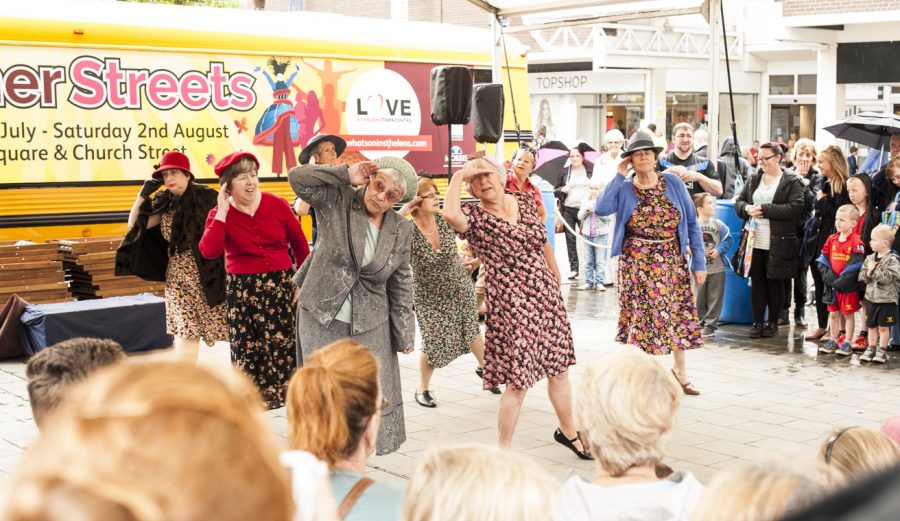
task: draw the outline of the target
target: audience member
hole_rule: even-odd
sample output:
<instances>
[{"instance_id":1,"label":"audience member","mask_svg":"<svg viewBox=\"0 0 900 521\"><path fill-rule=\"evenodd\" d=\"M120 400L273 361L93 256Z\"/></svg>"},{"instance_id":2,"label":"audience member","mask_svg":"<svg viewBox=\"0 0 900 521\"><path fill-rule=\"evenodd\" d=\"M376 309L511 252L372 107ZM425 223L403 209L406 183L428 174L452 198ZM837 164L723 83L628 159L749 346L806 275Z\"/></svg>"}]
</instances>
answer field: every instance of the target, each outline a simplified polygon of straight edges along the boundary
<instances>
[{"instance_id":1,"label":"audience member","mask_svg":"<svg viewBox=\"0 0 900 521\"><path fill-rule=\"evenodd\" d=\"M402 490L384 482L377 482L365 476L367 458L375 451L384 400L379 384L379 363L367 347L348 339L343 339L324 347L304 359L304 366L291 378L287 402L287 411L290 428L289 445L291 449L307 451L330 467L330 485L342 519L363 521L394 520L399 519L403 498Z\"/></svg>"},{"instance_id":2,"label":"audience member","mask_svg":"<svg viewBox=\"0 0 900 521\"><path fill-rule=\"evenodd\" d=\"M122 346L113 340L94 338L73 338L46 348L30 358L26 367L27 387L33 416L38 427L42 428L46 418L61 402L75 384L85 379L92 373L100 368L118 363L126 358Z\"/></svg>"},{"instance_id":3,"label":"audience member","mask_svg":"<svg viewBox=\"0 0 900 521\"><path fill-rule=\"evenodd\" d=\"M695 509L692 521L776 521L783 516L812 504L833 490L836 479L831 471L818 465L793 464L781 460L757 463L750 463L734 469L720 472L710 483Z\"/></svg>"},{"instance_id":4,"label":"audience member","mask_svg":"<svg viewBox=\"0 0 900 521\"><path fill-rule=\"evenodd\" d=\"M578 213L578 218L581 224L582 236L585 242L586 257L585 262L585 283L577 289L581 290L594 290L605 291L605 285L606 264L609 252L609 233L612 217L596 215L593 210L596 205L596 200L605 188L605 183L598 180L592 180L590 184L590 191L589 198L584 200Z\"/></svg>"},{"instance_id":5,"label":"audience member","mask_svg":"<svg viewBox=\"0 0 900 521\"><path fill-rule=\"evenodd\" d=\"M826 242L821 255L817 261L817 266L829 295L822 298L827 302L830 314L831 336L819 349L820 353L830 354L835 353L846 356L851 354L851 345L847 338L851 338L855 328L855 314L861 307L857 289L859 272L865 257L864 245L857 234L853 233L853 225L858 219L859 213L854 205L845 205L837 210L835 222L836 232ZM840 323L844 324L845 334L840 334Z\"/></svg>"},{"instance_id":6,"label":"audience member","mask_svg":"<svg viewBox=\"0 0 900 521\"><path fill-rule=\"evenodd\" d=\"M697 311L702 328L702 337L714 336L718 327L718 321L724 302L725 278L726 268L731 268L727 253L734 242L727 224L716 218L717 208L716 199L707 192L693 195L693 200L697 210L704 246L706 261L707 277L704 283L696 287Z\"/></svg>"},{"instance_id":7,"label":"audience member","mask_svg":"<svg viewBox=\"0 0 900 521\"><path fill-rule=\"evenodd\" d=\"M878 363L886 363L886 352L890 344L890 329L899 323L897 302L900 295L900 258L891 248L895 237L894 230L888 225L880 224L873 229L870 243L873 253L866 258L859 273L859 280L866 284L865 299L867 306L867 322L865 326L869 328L868 345L865 351L860 357L860 361L874 361Z\"/></svg>"},{"instance_id":8,"label":"audience member","mask_svg":"<svg viewBox=\"0 0 900 521\"><path fill-rule=\"evenodd\" d=\"M689 472L676 472L663 479L658 477L657 468L663 457L665 444L674 426L682 391L678 384L658 361L630 347L588 365L579 385L576 404L576 419L583 427L597 466L590 482L575 474L565 481L553 519L570 521L627 520L640 521L688 520L704 488Z\"/></svg>"},{"instance_id":9,"label":"audience member","mask_svg":"<svg viewBox=\"0 0 900 521\"><path fill-rule=\"evenodd\" d=\"M294 511L287 473L279 462L274 437L265 423L259 394L246 377L234 371L219 373L189 364L155 359L106 367L72 391L46 425L41 436L27 452L12 482L5 519L45 520L58 504L56 500L74 502L82 510L98 512L111 511L114 515L88 518L187 521L264 519L268 521L289 521Z\"/></svg>"},{"instance_id":10,"label":"audience member","mask_svg":"<svg viewBox=\"0 0 900 521\"><path fill-rule=\"evenodd\" d=\"M861 427L847 427L833 429L820 446L819 459L833 469L849 483L854 482L871 474L875 474L893 467L900 463L900 449L896 443L884 433L872 429Z\"/></svg>"},{"instance_id":11,"label":"audience member","mask_svg":"<svg viewBox=\"0 0 900 521\"><path fill-rule=\"evenodd\" d=\"M465 445L461 444L430 448L422 456L410 480L401 521L545 521L551 518L553 502L558 484L532 461L503 449L479 445Z\"/></svg>"},{"instance_id":12,"label":"audience member","mask_svg":"<svg viewBox=\"0 0 900 521\"><path fill-rule=\"evenodd\" d=\"M703 157L698 156L694 151L694 130L690 123L680 122L673 127L672 141L675 145L673 151L659 160L656 166L656 171L676 174L684 183L691 195L702 192L710 193L715 197L721 196L723 192L722 184L713 163Z\"/></svg>"}]
</instances>

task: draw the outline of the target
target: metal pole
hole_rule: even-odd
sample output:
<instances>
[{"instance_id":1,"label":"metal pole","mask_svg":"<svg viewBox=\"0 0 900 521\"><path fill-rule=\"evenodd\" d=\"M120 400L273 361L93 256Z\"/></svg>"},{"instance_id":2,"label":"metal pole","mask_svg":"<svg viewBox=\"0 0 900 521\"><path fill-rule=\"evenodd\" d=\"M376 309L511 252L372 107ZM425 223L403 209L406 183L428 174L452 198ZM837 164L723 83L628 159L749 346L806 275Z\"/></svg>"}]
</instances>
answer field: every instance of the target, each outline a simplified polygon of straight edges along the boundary
<instances>
[{"instance_id":1,"label":"metal pole","mask_svg":"<svg viewBox=\"0 0 900 521\"><path fill-rule=\"evenodd\" d=\"M740 161L741 151L736 131L736 122L734 102L733 97L732 82L730 70L730 64L728 50L727 34L724 24L725 17L724 14L724 3L720 3L720 11L722 27L722 32L725 51L725 57L729 97L730 105L731 121L730 125L734 142L736 154L734 159L735 165L735 171L740 177L741 173Z\"/></svg>"},{"instance_id":2,"label":"metal pole","mask_svg":"<svg viewBox=\"0 0 900 521\"><path fill-rule=\"evenodd\" d=\"M502 39L500 21L496 15L492 13L491 18L491 26L493 30L493 45L494 43L492 58L492 82L503 84L503 55L504 51ZM499 164L503 164L504 158L504 141L502 129L503 125L501 125L501 132L500 139L495 147L495 158ZM510 83L509 88L512 93L512 86Z\"/></svg>"},{"instance_id":3,"label":"metal pole","mask_svg":"<svg viewBox=\"0 0 900 521\"><path fill-rule=\"evenodd\" d=\"M709 161L715 164L718 148L719 98L719 76L718 69L720 62L720 53L718 43L718 35L717 26L719 13L717 8L721 0L709 0L709 13L710 35L709 39L710 49L710 89L708 95L708 129L709 141L707 149L707 156Z\"/></svg>"}]
</instances>

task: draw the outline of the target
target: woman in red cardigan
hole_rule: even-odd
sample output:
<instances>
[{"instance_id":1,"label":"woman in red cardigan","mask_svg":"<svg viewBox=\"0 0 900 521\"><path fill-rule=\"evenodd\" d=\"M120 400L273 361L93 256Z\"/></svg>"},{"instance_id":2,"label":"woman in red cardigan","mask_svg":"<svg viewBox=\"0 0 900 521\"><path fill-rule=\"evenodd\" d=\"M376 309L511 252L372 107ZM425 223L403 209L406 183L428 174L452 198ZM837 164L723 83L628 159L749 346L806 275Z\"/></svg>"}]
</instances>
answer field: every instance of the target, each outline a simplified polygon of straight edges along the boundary
<instances>
[{"instance_id":1,"label":"woman in red cardigan","mask_svg":"<svg viewBox=\"0 0 900 521\"><path fill-rule=\"evenodd\" d=\"M259 161L249 152L235 152L223 158L214 168L221 185L216 207L209 212L199 248L204 257L212 258L225 253L227 317L232 362L251 378L258 387L269 410L284 406L288 382L296 367L294 329L294 288L291 280L296 266L300 266L309 253L308 243L298 221L286 201L276 195L259 191L258 173Z\"/></svg>"}]
</instances>

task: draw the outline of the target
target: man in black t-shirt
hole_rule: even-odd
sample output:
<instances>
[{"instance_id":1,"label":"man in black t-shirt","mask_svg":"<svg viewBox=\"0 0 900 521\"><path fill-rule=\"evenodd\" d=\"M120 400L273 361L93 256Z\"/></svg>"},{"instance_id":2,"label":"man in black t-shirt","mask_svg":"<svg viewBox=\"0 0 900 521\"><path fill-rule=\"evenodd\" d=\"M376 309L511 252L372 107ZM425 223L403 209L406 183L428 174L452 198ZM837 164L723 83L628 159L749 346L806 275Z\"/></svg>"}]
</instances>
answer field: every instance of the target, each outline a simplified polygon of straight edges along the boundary
<instances>
[{"instance_id":1,"label":"man in black t-shirt","mask_svg":"<svg viewBox=\"0 0 900 521\"><path fill-rule=\"evenodd\" d=\"M659 160L657 164L657 171L673 173L679 176L692 196L698 193L706 192L717 198L721 196L723 192L722 184L713 163L705 158L698 157L693 151L693 128L689 123L683 122L675 125L673 129L673 141L675 145L674 150L665 157Z\"/></svg>"}]
</instances>

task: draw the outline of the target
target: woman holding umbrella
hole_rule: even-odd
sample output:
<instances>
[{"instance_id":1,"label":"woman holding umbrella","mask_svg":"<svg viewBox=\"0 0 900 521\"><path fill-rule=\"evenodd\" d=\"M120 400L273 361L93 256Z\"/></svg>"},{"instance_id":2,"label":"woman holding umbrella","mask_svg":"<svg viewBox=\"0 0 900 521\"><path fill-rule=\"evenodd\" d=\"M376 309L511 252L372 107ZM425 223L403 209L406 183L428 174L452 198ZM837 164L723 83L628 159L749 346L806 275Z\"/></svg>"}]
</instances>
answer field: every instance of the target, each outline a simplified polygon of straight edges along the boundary
<instances>
[{"instance_id":1,"label":"woman holding umbrella","mask_svg":"<svg viewBox=\"0 0 900 521\"><path fill-rule=\"evenodd\" d=\"M559 208L566 225L565 232L570 269L569 280L577 279L579 272L579 264L575 231L578 221L577 215L582 203L589 195L589 181L592 176L593 165L584 161L584 154L591 148L583 142L570 150L568 165L559 179L555 187L555 194L559 202Z\"/></svg>"}]
</instances>

